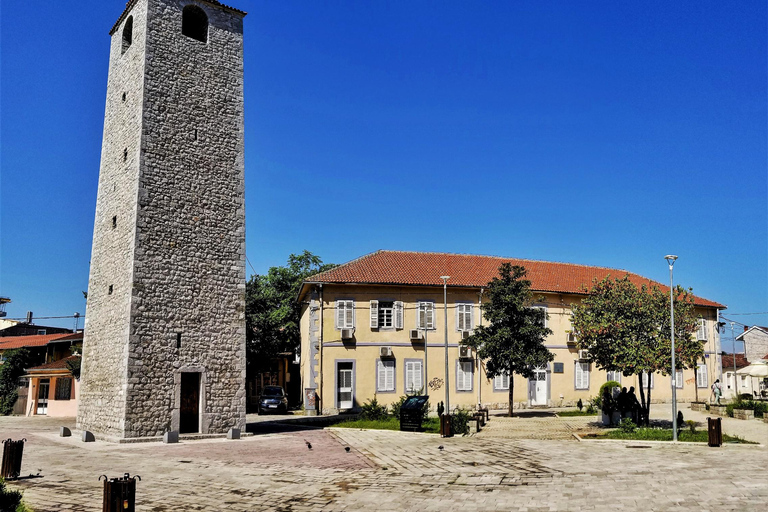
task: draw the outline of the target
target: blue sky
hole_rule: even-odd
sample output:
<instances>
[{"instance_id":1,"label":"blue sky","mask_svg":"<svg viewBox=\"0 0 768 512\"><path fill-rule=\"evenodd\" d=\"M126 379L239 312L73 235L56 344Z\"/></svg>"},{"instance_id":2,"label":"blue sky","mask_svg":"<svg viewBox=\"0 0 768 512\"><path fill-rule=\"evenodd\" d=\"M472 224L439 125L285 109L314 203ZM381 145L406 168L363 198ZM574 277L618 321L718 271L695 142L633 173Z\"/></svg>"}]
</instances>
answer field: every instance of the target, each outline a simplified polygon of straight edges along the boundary
<instances>
[{"instance_id":1,"label":"blue sky","mask_svg":"<svg viewBox=\"0 0 768 512\"><path fill-rule=\"evenodd\" d=\"M229 2L249 12L245 20L245 55L247 256L259 274L306 248L329 262L341 263L378 249L413 250L499 255L623 268L666 283L669 277L664 254L676 253L675 281L730 307L723 315L740 323L768 325L767 15L765 2L345 2ZM0 295L11 296L7 317L71 315L84 310L103 125L110 28L124 7L125 1L30 3L8 0L0 7L0 230ZM73 326L72 318L45 322Z\"/></svg>"}]
</instances>

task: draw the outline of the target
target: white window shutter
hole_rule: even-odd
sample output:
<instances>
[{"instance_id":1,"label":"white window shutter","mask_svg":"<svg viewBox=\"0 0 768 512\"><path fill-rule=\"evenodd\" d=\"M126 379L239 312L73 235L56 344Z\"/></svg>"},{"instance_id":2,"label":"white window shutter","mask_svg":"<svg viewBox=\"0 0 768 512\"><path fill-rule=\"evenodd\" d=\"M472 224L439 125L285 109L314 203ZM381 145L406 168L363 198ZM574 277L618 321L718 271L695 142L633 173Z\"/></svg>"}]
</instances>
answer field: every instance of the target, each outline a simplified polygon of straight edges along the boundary
<instances>
[{"instance_id":1,"label":"white window shutter","mask_svg":"<svg viewBox=\"0 0 768 512\"><path fill-rule=\"evenodd\" d=\"M426 303L426 310L425 308L426 316L426 329L434 329L434 303Z\"/></svg>"},{"instance_id":2,"label":"white window shutter","mask_svg":"<svg viewBox=\"0 0 768 512\"><path fill-rule=\"evenodd\" d=\"M460 311L461 305L456 303L455 308L455 315L456 331L460 331L461 329L460 317L461 313Z\"/></svg>"},{"instance_id":3,"label":"white window shutter","mask_svg":"<svg viewBox=\"0 0 768 512\"><path fill-rule=\"evenodd\" d=\"M474 328L475 322L474 317L474 313L475 309L474 304L470 304L468 305L469 311L468 320L469 324L467 327L468 330L472 330Z\"/></svg>"},{"instance_id":4,"label":"white window shutter","mask_svg":"<svg viewBox=\"0 0 768 512\"><path fill-rule=\"evenodd\" d=\"M395 309L395 325L396 329L403 329L403 301L396 301L394 305Z\"/></svg>"},{"instance_id":5,"label":"white window shutter","mask_svg":"<svg viewBox=\"0 0 768 512\"><path fill-rule=\"evenodd\" d=\"M422 365L421 361L416 361L414 365L415 367L414 384L414 390L417 391L421 390L425 387L422 382Z\"/></svg>"},{"instance_id":6,"label":"white window shutter","mask_svg":"<svg viewBox=\"0 0 768 512\"><path fill-rule=\"evenodd\" d=\"M382 360L377 360L377 390L381 391L386 389L386 370L384 364Z\"/></svg>"},{"instance_id":7,"label":"white window shutter","mask_svg":"<svg viewBox=\"0 0 768 512\"><path fill-rule=\"evenodd\" d=\"M354 301L346 301L346 323L345 327L354 328Z\"/></svg>"},{"instance_id":8,"label":"white window shutter","mask_svg":"<svg viewBox=\"0 0 768 512\"><path fill-rule=\"evenodd\" d=\"M378 300L370 300L370 327L373 329L378 327Z\"/></svg>"},{"instance_id":9,"label":"white window shutter","mask_svg":"<svg viewBox=\"0 0 768 512\"><path fill-rule=\"evenodd\" d=\"M416 328L419 329L426 327L426 308L425 303L418 302L417 309Z\"/></svg>"},{"instance_id":10,"label":"white window shutter","mask_svg":"<svg viewBox=\"0 0 768 512\"><path fill-rule=\"evenodd\" d=\"M343 328L344 324L344 302L336 300L336 323L335 328L339 329Z\"/></svg>"},{"instance_id":11,"label":"white window shutter","mask_svg":"<svg viewBox=\"0 0 768 512\"><path fill-rule=\"evenodd\" d=\"M386 383L387 387L386 390L390 391L394 391L395 389L394 379L395 375L395 361L390 361L388 365L389 366L387 374L387 378Z\"/></svg>"}]
</instances>

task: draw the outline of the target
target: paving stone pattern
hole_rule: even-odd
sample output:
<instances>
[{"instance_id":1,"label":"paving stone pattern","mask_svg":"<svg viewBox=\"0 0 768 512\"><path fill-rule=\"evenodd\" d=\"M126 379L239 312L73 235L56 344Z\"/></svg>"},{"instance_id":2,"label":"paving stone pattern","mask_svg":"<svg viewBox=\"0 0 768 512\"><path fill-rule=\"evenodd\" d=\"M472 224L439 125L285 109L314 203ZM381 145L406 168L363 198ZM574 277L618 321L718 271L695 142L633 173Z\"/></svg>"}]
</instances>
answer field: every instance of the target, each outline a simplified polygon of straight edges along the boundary
<instances>
[{"instance_id":1,"label":"paving stone pattern","mask_svg":"<svg viewBox=\"0 0 768 512\"><path fill-rule=\"evenodd\" d=\"M267 510L290 511L329 510L524 510L765 510L768 486L763 474L768 464L768 448L754 445L729 445L719 448L686 444L595 441L578 442L574 437L557 439L572 427L556 417L550 422L506 423L520 429L551 430L553 439L517 439L501 436L473 436L442 439L438 435L334 428L289 430L231 441L223 439L188 442L171 445L151 443L121 445L102 442L84 444L77 438L57 438L59 422L34 418L0 418L0 438L27 438L22 472L41 472L42 478L23 480L11 485L23 489L27 500L38 512L99 510L102 490L98 475L139 474L137 511L219 510ZM492 418L490 424L502 424L501 418Z\"/></svg>"}]
</instances>

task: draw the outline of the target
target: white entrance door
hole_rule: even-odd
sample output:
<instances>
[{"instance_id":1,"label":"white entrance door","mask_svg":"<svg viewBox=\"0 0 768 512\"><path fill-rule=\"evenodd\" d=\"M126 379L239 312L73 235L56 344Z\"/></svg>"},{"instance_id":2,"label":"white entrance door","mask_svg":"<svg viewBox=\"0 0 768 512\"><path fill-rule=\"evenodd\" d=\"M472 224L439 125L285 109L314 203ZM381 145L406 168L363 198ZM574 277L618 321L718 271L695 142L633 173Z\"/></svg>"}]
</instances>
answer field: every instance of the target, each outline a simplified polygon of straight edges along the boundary
<instances>
[{"instance_id":1,"label":"white entrance door","mask_svg":"<svg viewBox=\"0 0 768 512\"><path fill-rule=\"evenodd\" d=\"M352 363L339 363L338 368L337 384L338 388L338 409L351 409L353 406L353 378Z\"/></svg>"},{"instance_id":2,"label":"white entrance door","mask_svg":"<svg viewBox=\"0 0 768 512\"><path fill-rule=\"evenodd\" d=\"M38 396L36 414L39 415L46 415L47 413L48 398L49 392L49 379L40 379L38 386Z\"/></svg>"},{"instance_id":3,"label":"white entrance door","mask_svg":"<svg viewBox=\"0 0 768 512\"><path fill-rule=\"evenodd\" d=\"M534 375L531 381L531 405L547 405L547 375L545 367L539 367L534 370Z\"/></svg>"}]
</instances>

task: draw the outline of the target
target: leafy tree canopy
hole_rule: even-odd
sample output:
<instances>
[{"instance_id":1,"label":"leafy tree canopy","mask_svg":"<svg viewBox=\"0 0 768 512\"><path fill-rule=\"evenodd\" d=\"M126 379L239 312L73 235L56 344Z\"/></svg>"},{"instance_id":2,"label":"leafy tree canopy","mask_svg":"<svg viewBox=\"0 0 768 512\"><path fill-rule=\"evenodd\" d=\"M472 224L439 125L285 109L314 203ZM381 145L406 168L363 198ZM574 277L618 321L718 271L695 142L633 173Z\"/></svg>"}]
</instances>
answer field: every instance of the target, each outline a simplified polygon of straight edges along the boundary
<instances>
[{"instance_id":1,"label":"leafy tree canopy","mask_svg":"<svg viewBox=\"0 0 768 512\"><path fill-rule=\"evenodd\" d=\"M587 297L579 304L573 304L572 327L580 348L589 350L589 358L598 368L608 371L620 371L624 376L640 375L644 372L658 372L664 375L671 374L671 350L669 294L662 291L657 287L638 287L626 277L613 280L607 278L594 284ZM691 290L677 286L673 291L675 297L674 308L676 364L676 369L693 368L703 355L703 342L696 340L693 334L697 328L698 320L694 310L694 297ZM647 397L641 385L641 403L646 419L650 403L650 381L646 378L644 383L648 386Z\"/></svg>"},{"instance_id":2,"label":"leafy tree canopy","mask_svg":"<svg viewBox=\"0 0 768 512\"><path fill-rule=\"evenodd\" d=\"M271 267L266 275L253 275L246 284L246 317L247 361L249 371L259 371L267 368L270 359L280 353L298 350L300 345L300 306L296 300L301 283L310 276L337 266L333 264L323 264L321 258L306 250L300 255L291 254L285 266Z\"/></svg>"},{"instance_id":3,"label":"leafy tree canopy","mask_svg":"<svg viewBox=\"0 0 768 512\"><path fill-rule=\"evenodd\" d=\"M544 345L545 338L553 332L545 326L546 312L542 309L531 307L533 300L530 281L524 278L526 274L526 268L505 263L499 269L499 277L494 277L488 286L487 295L488 300L482 306L483 315L488 321L489 325L477 327L472 336L465 340L466 344L476 349L481 360L485 361L487 375L490 379L500 375L510 375L509 406L509 414L512 415L513 395L513 375L518 374L528 378L533 376L535 367L541 366L554 359L554 355Z\"/></svg>"},{"instance_id":4,"label":"leafy tree canopy","mask_svg":"<svg viewBox=\"0 0 768 512\"><path fill-rule=\"evenodd\" d=\"M18 380L24 373L31 363L31 355L28 349L24 348L6 351L5 354L5 361L0 367L0 414L4 415L8 415L12 413L14 405L18 397Z\"/></svg>"}]
</instances>

